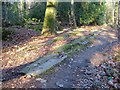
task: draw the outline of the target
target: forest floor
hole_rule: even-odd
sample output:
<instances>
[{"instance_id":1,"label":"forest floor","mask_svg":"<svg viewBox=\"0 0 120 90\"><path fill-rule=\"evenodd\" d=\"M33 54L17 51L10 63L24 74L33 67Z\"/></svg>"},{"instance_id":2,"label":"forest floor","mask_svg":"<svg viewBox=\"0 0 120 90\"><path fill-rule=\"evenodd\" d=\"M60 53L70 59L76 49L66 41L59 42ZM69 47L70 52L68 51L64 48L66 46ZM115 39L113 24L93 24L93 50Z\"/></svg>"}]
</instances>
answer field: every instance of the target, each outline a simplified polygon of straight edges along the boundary
<instances>
[{"instance_id":1,"label":"forest floor","mask_svg":"<svg viewBox=\"0 0 120 90\"><path fill-rule=\"evenodd\" d=\"M89 27L84 27L78 28L77 32L71 33L75 30L73 30L69 28L64 29L64 31L59 31L59 33L57 36L45 37L41 36L36 32L31 30L27 30L23 28L17 28L13 27L16 32L16 34L15 35L11 35L12 39L7 41L3 41L2 58L2 68L3 80L2 87L5 88L60 88L58 87L65 88L91 88L89 87L98 88L120 88L120 76L119 72L120 68L120 54L118 53L120 49L120 46L117 41L117 30L107 26L87 26ZM95 31L96 33L101 30L99 34L95 36L95 38L92 42L92 44L88 45L86 49L75 53L72 55L73 56L68 58L63 62L51 69L43 75L38 76L36 77L32 77L24 75L19 74L18 72L27 65L34 61L38 58L43 56L47 54L47 53L54 52L55 48L62 44L66 44L70 41L74 39L81 38L81 37L90 35L90 33ZM80 32L78 35L78 31Z\"/></svg>"}]
</instances>

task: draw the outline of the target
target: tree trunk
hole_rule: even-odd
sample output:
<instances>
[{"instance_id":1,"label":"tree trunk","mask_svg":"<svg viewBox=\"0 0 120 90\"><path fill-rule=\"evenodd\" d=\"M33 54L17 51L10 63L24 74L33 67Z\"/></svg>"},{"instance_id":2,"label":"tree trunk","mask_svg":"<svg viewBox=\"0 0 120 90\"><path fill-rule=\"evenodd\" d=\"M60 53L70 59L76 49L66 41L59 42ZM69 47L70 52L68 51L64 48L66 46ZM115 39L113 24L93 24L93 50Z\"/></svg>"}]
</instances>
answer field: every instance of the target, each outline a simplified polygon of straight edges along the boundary
<instances>
[{"instance_id":1,"label":"tree trunk","mask_svg":"<svg viewBox=\"0 0 120 90\"><path fill-rule=\"evenodd\" d=\"M110 2L106 2L106 20L107 24L114 24L115 22L115 1L114 0L110 0Z\"/></svg>"},{"instance_id":2,"label":"tree trunk","mask_svg":"<svg viewBox=\"0 0 120 90\"><path fill-rule=\"evenodd\" d=\"M48 0L47 3L45 14L43 26L42 33L44 35L49 35L56 34L56 28L57 30L56 25L58 25L56 18L56 7L57 3L56 0Z\"/></svg>"},{"instance_id":3,"label":"tree trunk","mask_svg":"<svg viewBox=\"0 0 120 90\"><path fill-rule=\"evenodd\" d=\"M115 2L113 0L112 5L113 5L112 16L112 21L113 25L115 22L114 18L115 19L114 15L115 17Z\"/></svg>"},{"instance_id":4,"label":"tree trunk","mask_svg":"<svg viewBox=\"0 0 120 90\"><path fill-rule=\"evenodd\" d=\"M118 2L115 2L115 17L114 15L115 19L113 20L115 20L115 24L118 25Z\"/></svg>"},{"instance_id":5,"label":"tree trunk","mask_svg":"<svg viewBox=\"0 0 120 90\"><path fill-rule=\"evenodd\" d=\"M70 24L72 24L73 28L76 28L77 26L75 18L74 9L74 0L71 0L71 15Z\"/></svg>"},{"instance_id":6,"label":"tree trunk","mask_svg":"<svg viewBox=\"0 0 120 90\"><path fill-rule=\"evenodd\" d=\"M19 12L19 16L20 20L24 21L23 20L23 9L24 11L23 4L24 6L23 0L20 0L19 5L18 3Z\"/></svg>"},{"instance_id":7,"label":"tree trunk","mask_svg":"<svg viewBox=\"0 0 120 90\"><path fill-rule=\"evenodd\" d=\"M118 11L118 41L120 44L120 2L119 0Z\"/></svg>"},{"instance_id":8,"label":"tree trunk","mask_svg":"<svg viewBox=\"0 0 120 90\"><path fill-rule=\"evenodd\" d=\"M5 12L4 13L5 17L4 15L6 21L7 19L8 21L8 11L7 6L8 2L4 2L4 10Z\"/></svg>"},{"instance_id":9,"label":"tree trunk","mask_svg":"<svg viewBox=\"0 0 120 90\"><path fill-rule=\"evenodd\" d=\"M120 2L119 0L118 11L118 24L120 27Z\"/></svg>"}]
</instances>

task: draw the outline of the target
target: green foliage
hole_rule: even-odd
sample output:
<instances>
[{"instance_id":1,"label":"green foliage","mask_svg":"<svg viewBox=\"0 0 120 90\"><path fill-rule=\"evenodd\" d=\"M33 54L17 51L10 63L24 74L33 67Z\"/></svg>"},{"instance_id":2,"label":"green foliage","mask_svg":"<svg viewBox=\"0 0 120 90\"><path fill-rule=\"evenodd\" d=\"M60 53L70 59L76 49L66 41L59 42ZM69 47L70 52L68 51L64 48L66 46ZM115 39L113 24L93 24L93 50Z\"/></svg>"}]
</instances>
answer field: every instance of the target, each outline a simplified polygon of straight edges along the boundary
<instances>
[{"instance_id":1,"label":"green foliage","mask_svg":"<svg viewBox=\"0 0 120 90\"><path fill-rule=\"evenodd\" d=\"M12 39L11 36L12 35L15 33L13 30L3 28L2 31L2 40L6 41L7 40L11 40Z\"/></svg>"},{"instance_id":2,"label":"green foliage","mask_svg":"<svg viewBox=\"0 0 120 90\"><path fill-rule=\"evenodd\" d=\"M28 17L31 18L35 18L41 20L43 23L44 19L45 11L46 7L46 3L44 2L39 2L35 3L31 9L30 9Z\"/></svg>"},{"instance_id":3,"label":"green foliage","mask_svg":"<svg viewBox=\"0 0 120 90\"><path fill-rule=\"evenodd\" d=\"M40 22L41 21L36 18L27 18L29 19L24 19L26 25L27 24L39 24Z\"/></svg>"},{"instance_id":4,"label":"green foliage","mask_svg":"<svg viewBox=\"0 0 120 90\"><path fill-rule=\"evenodd\" d=\"M65 52L68 52L72 47L72 45L70 44L65 44L63 48L64 53Z\"/></svg>"},{"instance_id":5,"label":"green foliage","mask_svg":"<svg viewBox=\"0 0 120 90\"><path fill-rule=\"evenodd\" d=\"M68 54L69 57L73 56L71 55L78 51L85 49L87 46L88 45L84 45L76 43L68 43L70 44L65 44L63 47L63 51Z\"/></svg>"},{"instance_id":6,"label":"green foliage","mask_svg":"<svg viewBox=\"0 0 120 90\"><path fill-rule=\"evenodd\" d=\"M75 8L76 8L75 11L76 9L76 14L78 11L78 15L77 13L76 16L79 17L80 23L82 25L97 24L104 24L104 20L103 17L104 19L105 10L105 6L104 2L101 6L99 3L100 2L81 2L79 3L75 3L77 4ZM77 22L79 22L78 20Z\"/></svg>"},{"instance_id":7,"label":"green foliage","mask_svg":"<svg viewBox=\"0 0 120 90\"><path fill-rule=\"evenodd\" d=\"M102 25L106 23L105 18L102 12L101 14L99 14L95 21L96 21L97 26L98 25Z\"/></svg>"},{"instance_id":8,"label":"green foliage","mask_svg":"<svg viewBox=\"0 0 120 90\"><path fill-rule=\"evenodd\" d=\"M22 3L22 11L20 8L20 3L18 2L12 2L14 3L6 2L2 2L2 19L4 20L3 25L4 26L19 25L39 31L41 30L43 21L44 21L45 12L46 8L46 2L35 2L30 4L30 6L29 7L28 3ZM108 23L110 23L112 19L112 15L108 13L112 12L108 9L107 8L104 2L100 4L100 2L76 2L74 6L75 10L75 18L78 26L81 25L101 25L107 22ZM50 26L49 27L52 29L60 30L59 29L58 24L59 22L61 26L64 26L69 25L70 20L71 8L71 3L69 2L58 2L58 3L55 7L57 11L56 10L57 15L56 15L58 22L57 24L57 21L53 22L54 20L54 16L53 18L51 14L51 16L45 17L48 18L49 17L49 21L44 27ZM115 14L117 15L117 10L118 6L114 7L116 8ZM54 28L53 28L53 24L56 27ZM115 18L117 19L116 16Z\"/></svg>"},{"instance_id":9,"label":"green foliage","mask_svg":"<svg viewBox=\"0 0 120 90\"><path fill-rule=\"evenodd\" d=\"M70 37L71 36L67 33L63 35L64 39L66 39Z\"/></svg>"},{"instance_id":10,"label":"green foliage","mask_svg":"<svg viewBox=\"0 0 120 90\"><path fill-rule=\"evenodd\" d=\"M57 17L58 21L62 22L59 24L64 25L65 25L69 23L69 20L70 8L71 5L70 2L59 2L57 8Z\"/></svg>"},{"instance_id":11,"label":"green foliage","mask_svg":"<svg viewBox=\"0 0 120 90\"><path fill-rule=\"evenodd\" d=\"M23 21L20 17L18 7L18 2L10 3L8 2L4 3L6 2L1 2L3 3L2 10L2 18L6 21L8 22L6 23L9 23L13 25L22 25Z\"/></svg>"},{"instance_id":12,"label":"green foliage","mask_svg":"<svg viewBox=\"0 0 120 90\"><path fill-rule=\"evenodd\" d=\"M104 2L101 6L100 4L100 8L99 11L100 9L99 14L97 17L96 20L97 25L102 25L106 23L105 18L105 13L106 7Z\"/></svg>"},{"instance_id":13,"label":"green foliage","mask_svg":"<svg viewBox=\"0 0 120 90\"><path fill-rule=\"evenodd\" d=\"M27 5L27 3L22 3L22 10L20 10L20 3L18 2L11 3L7 2L2 2L2 17L6 22L7 23L14 25L21 25L23 26L24 24L28 24L28 22L31 23L30 21L32 20L32 22L34 21L36 24L36 20L33 20L34 19L41 20L39 21L43 22L45 10L46 6L45 8L46 3L44 2L34 3L30 6L32 7L30 9ZM4 22L3 23L4 25Z\"/></svg>"},{"instance_id":14,"label":"green foliage","mask_svg":"<svg viewBox=\"0 0 120 90\"><path fill-rule=\"evenodd\" d=\"M41 31L42 29L42 25L44 25L40 22L41 21L36 18L31 18L33 19L29 18L28 19L24 19L25 24L23 25L27 28L32 29L37 31Z\"/></svg>"},{"instance_id":15,"label":"green foliage","mask_svg":"<svg viewBox=\"0 0 120 90\"><path fill-rule=\"evenodd\" d=\"M9 22L3 19L2 20L2 27L8 27L13 25Z\"/></svg>"}]
</instances>

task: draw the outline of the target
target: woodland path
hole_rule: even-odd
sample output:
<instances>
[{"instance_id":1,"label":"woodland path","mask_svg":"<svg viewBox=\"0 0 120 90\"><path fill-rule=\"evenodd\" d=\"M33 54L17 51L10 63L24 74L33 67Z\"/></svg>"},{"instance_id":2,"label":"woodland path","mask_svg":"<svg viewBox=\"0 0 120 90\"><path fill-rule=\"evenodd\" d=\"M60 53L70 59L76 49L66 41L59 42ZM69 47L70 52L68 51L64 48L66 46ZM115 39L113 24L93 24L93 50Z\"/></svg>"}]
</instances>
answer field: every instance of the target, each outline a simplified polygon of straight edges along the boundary
<instances>
[{"instance_id":1,"label":"woodland path","mask_svg":"<svg viewBox=\"0 0 120 90\"><path fill-rule=\"evenodd\" d=\"M71 58L72 59L67 60L67 62L60 66L55 69L57 69L56 72L49 75L44 76L44 79L48 81L42 85L46 88L51 88L53 87L58 88L56 87L73 88L83 88L96 87L94 86L108 88L105 81L99 80L98 76L99 74L99 70L93 65L97 65L96 66L102 63L105 58L105 57L100 54L103 53L105 48L109 46L113 45L113 44L116 39L116 37L111 37L110 34L111 32L113 35L113 31L109 30L103 30L96 38L92 45L85 50L85 51L78 53Z\"/></svg>"},{"instance_id":2,"label":"woodland path","mask_svg":"<svg viewBox=\"0 0 120 90\"><path fill-rule=\"evenodd\" d=\"M104 50L105 48L110 46L111 47L117 40L116 32L113 30L109 30L103 29L101 33L95 37L95 39L92 45L87 48L86 50L76 53L73 57L68 59L64 62L60 64L55 67L54 68L54 72L52 72L41 77L33 78L30 81L28 78L28 81L22 84L17 84L15 87L30 88L30 87L33 88L37 87L38 88L59 88L57 87L66 88L81 88L98 87L102 87L106 88L110 87L105 83L107 83L104 79L100 79L99 77L100 71L97 67L98 66L107 58L102 54L105 50ZM3 87L7 87L8 84L8 88L11 81L13 84L13 88L14 87L14 83L18 81L15 81L13 83L11 80L9 83L3 84Z\"/></svg>"}]
</instances>

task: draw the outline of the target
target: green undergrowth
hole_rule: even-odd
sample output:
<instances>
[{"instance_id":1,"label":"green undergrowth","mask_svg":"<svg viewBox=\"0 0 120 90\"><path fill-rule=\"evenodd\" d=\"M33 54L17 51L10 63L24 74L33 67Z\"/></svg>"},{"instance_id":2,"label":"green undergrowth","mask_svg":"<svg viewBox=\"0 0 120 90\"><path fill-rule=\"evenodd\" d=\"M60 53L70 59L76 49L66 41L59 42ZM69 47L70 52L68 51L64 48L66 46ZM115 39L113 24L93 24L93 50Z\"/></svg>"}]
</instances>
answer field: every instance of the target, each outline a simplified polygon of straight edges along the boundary
<instances>
[{"instance_id":1,"label":"green undergrowth","mask_svg":"<svg viewBox=\"0 0 120 90\"><path fill-rule=\"evenodd\" d=\"M63 35L64 39L67 39L71 36L67 33Z\"/></svg>"},{"instance_id":2,"label":"green undergrowth","mask_svg":"<svg viewBox=\"0 0 120 90\"><path fill-rule=\"evenodd\" d=\"M2 40L5 41L13 39L11 37L11 35L15 34L14 30L10 28L9 29L7 28L3 28L2 31Z\"/></svg>"},{"instance_id":3,"label":"green undergrowth","mask_svg":"<svg viewBox=\"0 0 120 90\"><path fill-rule=\"evenodd\" d=\"M72 49L67 52L68 56L68 57L72 57L73 55L74 54L80 51L80 50L84 50L86 47L86 45L80 45L79 47L77 44L75 48L73 45Z\"/></svg>"},{"instance_id":4,"label":"green undergrowth","mask_svg":"<svg viewBox=\"0 0 120 90\"><path fill-rule=\"evenodd\" d=\"M59 47L55 52L55 53L59 53L59 54L63 52L67 53L67 54L76 52L77 51L81 50L85 48L92 43L92 39L91 41L89 37L84 37L84 39L78 38L70 42ZM80 43L85 41L88 40L88 43L84 44L84 45Z\"/></svg>"},{"instance_id":5,"label":"green undergrowth","mask_svg":"<svg viewBox=\"0 0 120 90\"><path fill-rule=\"evenodd\" d=\"M42 78L44 76L52 73L55 72L55 67L53 67L49 69L45 71L45 72L35 76L35 78Z\"/></svg>"},{"instance_id":6,"label":"green undergrowth","mask_svg":"<svg viewBox=\"0 0 120 90\"><path fill-rule=\"evenodd\" d=\"M29 19L24 19L24 23L25 21L24 27L30 29L34 30L38 32L41 32L43 24L39 19L35 18L27 18Z\"/></svg>"},{"instance_id":7,"label":"green undergrowth","mask_svg":"<svg viewBox=\"0 0 120 90\"><path fill-rule=\"evenodd\" d=\"M65 51L63 52L66 52L68 57L71 57L76 53L87 48L87 46L91 44L93 42L89 41L88 43L84 45L76 43L74 44L65 45L63 50Z\"/></svg>"}]
</instances>

